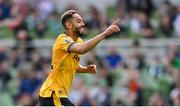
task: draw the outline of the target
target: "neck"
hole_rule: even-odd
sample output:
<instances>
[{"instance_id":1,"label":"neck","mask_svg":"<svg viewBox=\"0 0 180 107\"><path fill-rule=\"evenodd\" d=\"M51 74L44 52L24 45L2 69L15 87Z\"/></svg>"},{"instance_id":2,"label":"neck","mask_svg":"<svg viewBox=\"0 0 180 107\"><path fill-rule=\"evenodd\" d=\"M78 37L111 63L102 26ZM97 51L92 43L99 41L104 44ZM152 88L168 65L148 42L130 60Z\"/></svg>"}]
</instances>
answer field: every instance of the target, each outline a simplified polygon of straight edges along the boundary
<instances>
[{"instance_id":1,"label":"neck","mask_svg":"<svg viewBox=\"0 0 180 107\"><path fill-rule=\"evenodd\" d=\"M74 41L77 41L78 37L78 36L75 32L71 31L67 31L66 34L71 37Z\"/></svg>"}]
</instances>

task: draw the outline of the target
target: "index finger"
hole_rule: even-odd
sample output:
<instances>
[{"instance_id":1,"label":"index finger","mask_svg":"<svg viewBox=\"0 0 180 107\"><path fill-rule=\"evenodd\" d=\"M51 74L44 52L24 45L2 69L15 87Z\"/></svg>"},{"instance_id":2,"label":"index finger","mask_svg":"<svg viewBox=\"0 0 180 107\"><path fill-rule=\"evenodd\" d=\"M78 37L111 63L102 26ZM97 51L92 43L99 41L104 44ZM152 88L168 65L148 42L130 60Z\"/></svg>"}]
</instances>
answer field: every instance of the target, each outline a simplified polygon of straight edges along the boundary
<instances>
[{"instance_id":1,"label":"index finger","mask_svg":"<svg viewBox=\"0 0 180 107\"><path fill-rule=\"evenodd\" d=\"M113 25L119 25L120 19L116 19L112 24Z\"/></svg>"}]
</instances>

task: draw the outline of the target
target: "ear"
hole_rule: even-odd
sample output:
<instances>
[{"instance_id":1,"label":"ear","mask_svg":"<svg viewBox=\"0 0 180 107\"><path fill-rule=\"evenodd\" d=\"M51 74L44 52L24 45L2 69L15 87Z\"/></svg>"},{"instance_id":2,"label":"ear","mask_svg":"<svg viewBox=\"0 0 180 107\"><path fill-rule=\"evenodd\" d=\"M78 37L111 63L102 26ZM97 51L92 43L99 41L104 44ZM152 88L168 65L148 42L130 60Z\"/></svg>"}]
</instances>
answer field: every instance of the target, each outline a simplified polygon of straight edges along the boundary
<instances>
[{"instance_id":1,"label":"ear","mask_svg":"<svg viewBox=\"0 0 180 107\"><path fill-rule=\"evenodd\" d=\"M72 29L72 24L68 22L65 23L67 29Z\"/></svg>"}]
</instances>

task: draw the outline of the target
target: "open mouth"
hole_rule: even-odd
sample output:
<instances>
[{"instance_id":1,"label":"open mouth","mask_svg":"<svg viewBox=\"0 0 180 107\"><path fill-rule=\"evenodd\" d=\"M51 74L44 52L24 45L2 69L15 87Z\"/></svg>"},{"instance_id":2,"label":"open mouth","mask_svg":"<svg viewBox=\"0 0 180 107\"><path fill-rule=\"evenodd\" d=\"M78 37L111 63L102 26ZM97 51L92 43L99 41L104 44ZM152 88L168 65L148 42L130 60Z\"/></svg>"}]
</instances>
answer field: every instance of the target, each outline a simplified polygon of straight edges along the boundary
<instances>
[{"instance_id":1,"label":"open mouth","mask_svg":"<svg viewBox=\"0 0 180 107\"><path fill-rule=\"evenodd\" d=\"M86 35L86 31L85 27L81 27L80 29L79 27L79 33L84 35L85 33Z\"/></svg>"},{"instance_id":2,"label":"open mouth","mask_svg":"<svg viewBox=\"0 0 180 107\"><path fill-rule=\"evenodd\" d=\"M82 27L78 29L81 31L84 31L85 29L86 28Z\"/></svg>"},{"instance_id":3,"label":"open mouth","mask_svg":"<svg viewBox=\"0 0 180 107\"><path fill-rule=\"evenodd\" d=\"M84 28L84 30L86 26L80 26L79 29L80 29Z\"/></svg>"}]
</instances>

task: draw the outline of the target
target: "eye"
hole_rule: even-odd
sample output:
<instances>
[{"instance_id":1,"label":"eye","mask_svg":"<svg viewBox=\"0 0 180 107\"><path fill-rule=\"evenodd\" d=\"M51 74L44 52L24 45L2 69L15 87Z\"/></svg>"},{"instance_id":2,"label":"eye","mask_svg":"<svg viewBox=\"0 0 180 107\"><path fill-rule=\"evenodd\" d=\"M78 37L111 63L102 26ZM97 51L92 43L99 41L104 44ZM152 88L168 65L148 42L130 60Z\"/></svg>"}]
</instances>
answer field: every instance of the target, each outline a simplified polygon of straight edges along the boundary
<instances>
[{"instance_id":1,"label":"eye","mask_svg":"<svg viewBox=\"0 0 180 107\"><path fill-rule=\"evenodd\" d=\"M80 23L83 21L79 19L78 18L77 22Z\"/></svg>"}]
</instances>

